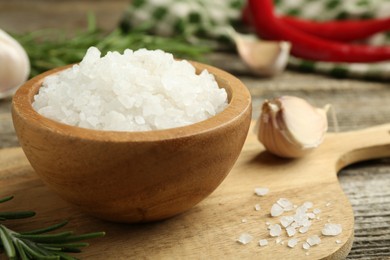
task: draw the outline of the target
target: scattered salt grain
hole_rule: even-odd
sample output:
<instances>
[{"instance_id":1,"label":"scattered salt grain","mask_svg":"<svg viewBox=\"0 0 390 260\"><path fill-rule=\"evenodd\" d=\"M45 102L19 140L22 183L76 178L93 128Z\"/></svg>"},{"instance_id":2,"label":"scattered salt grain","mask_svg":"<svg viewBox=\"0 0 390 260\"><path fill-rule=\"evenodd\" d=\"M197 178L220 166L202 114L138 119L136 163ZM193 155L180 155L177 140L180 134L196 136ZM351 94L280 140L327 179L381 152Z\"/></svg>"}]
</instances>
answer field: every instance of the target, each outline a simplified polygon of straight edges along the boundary
<instances>
[{"instance_id":1,"label":"scattered salt grain","mask_svg":"<svg viewBox=\"0 0 390 260\"><path fill-rule=\"evenodd\" d=\"M314 219L316 217L314 213L307 213L307 217L311 219Z\"/></svg>"},{"instance_id":2,"label":"scattered salt grain","mask_svg":"<svg viewBox=\"0 0 390 260\"><path fill-rule=\"evenodd\" d=\"M315 235L308 237L306 241L310 246L314 246L320 244L321 242L321 240L319 236L318 235Z\"/></svg>"},{"instance_id":3,"label":"scattered salt grain","mask_svg":"<svg viewBox=\"0 0 390 260\"><path fill-rule=\"evenodd\" d=\"M268 188L258 187L259 188L255 188L254 193L255 191L255 194L259 196L263 196L267 194L269 191L269 189Z\"/></svg>"},{"instance_id":4,"label":"scattered salt grain","mask_svg":"<svg viewBox=\"0 0 390 260\"><path fill-rule=\"evenodd\" d=\"M336 236L342 233L342 228L340 224L334 224L328 223L326 224L325 224L323 229L322 230L322 234L326 236Z\"/></svg>"},{"instance_id":5,"label":"scattered salt grain","mask_svg":"<svg viewBox=\"0 0 390 260\"><path fill-rule=\"evenodd\" d=\"M241 234L237 241L237 242L245 245L246 244L247 244L253 240L253 236L251 236L251 235L247 233L242 233L244 234Z\"/></svg>"},{"instance_id":6,"label":"scattered salt grain","mask_svg":"<svg viewBox=\"0 0 390 260\"><path fill-rule=\"evenodd\" d=\"M293 203L291 203L288 199L284 198L280 198L277 202L277 204L278 204L282 207L284 211L289 211L293 209Z\"/></svg>"},{"instance_id":7,"label":"scattered salt grain","mask_svg":"<svg viewBox=\"0 0 390 260\"><path fill-rule=\"evenodd\" d=\"M247 221L246 217L245 219L244 217L241 221L242 223L246 223Z\"/></svg>"},{"instance_id":8,"label":"scattered salt grain","mask_svg":"<svg viewBox=\"0 0 390 260\"><path fill-rule=\"evenodd\" d=\"M41 115L65 124L100 130L127 131L145 131L178 127L202 121L215 115L227 107L227 94L225 89L219 88L214 76L205 70L198 74L193 66L185 60L175 60L173 55L159 50L150 50L142 49L134 51L128 49L122 54L115 52L109 52L103 58L97 47L90 47L81 62L73 67L51 76L45 78L38 94L34 96L33 107Z\"/></svg>"},{"instance_id":9,"label":"scattered salt grain","mask_svg":"<svg viewBox=\"0 0 390 260\"><path fill-rule=\"evenodd\" d=\"M279 244L282 240L279 236L275 241L276 244Z\"/></svg>"},{"instance_id":10,"label":"scattered salt grain","mask_svg":"<svg viewBox=\"0 0 390 260\"><path fill-rule=\"evenodd\" d=\"M335 243L337 244L341 244L341 240L336 240Z\"/></svg>"},{"instance_id":11,"label":"scattered salt grain","mask_svg":"<svg viewBox=\"0 0 390 260\"><path fill-rule=\"evenodd\" d=\"M327 202L326 205L326 207L329 207L331 204L331 202Z\"/></svg>"},{"instance_id":12,"label":"scattered salt grain","mask_svg":"<svg viewBox=\"0 0 390 260\"><path fill-rule=\"evenodd\" d=\"M306 226L304 227L300 227L299 230L300 233L305 233L309 230L310 226Z\"/></svg>"},{"instance_id":13,"label":"scattered salt grain","mask_svg":"<svg viewBox=\"0 0 390 260\"><path fill-rule=\"evenodd\" d=\"M291 216L282 216L280 220L282 226L286 228L287 227L294 221L294 218Z\"/></svg>"},{"instance_id":14,"label":"scattered salt grain","mask_svg":"<svg viewBox=\"0 0 390 260\"><path fill-rule=\"evenodd\" d=\"M261 210L261 206L258 204L257 203L254 207L254 208L256 211L260 211Z\"/></svg>"},{"instance_id":15,"label":"scattered salt grain","mask_svg":"<svg viewBox=\"0 0 390 260\"><path fill-rule=\"evenodd\" d=\"M296 233L296 229L294 227L290 226L286 228L287 235L290 237L295 235Z\"/></svg>"},{"instance_id":16,"label":"scattered salt grain","mask_svg":"<svg viewBox=\"0 0 390 260\"><path fill-rule=\"evenodd\" d=\"M268 245L268 240L266 239L263 239L259 240L259 246L263 247L264 246Z\"/></svg>"},{"instance_id":17,"label":"scattered salt grain","mask_svg":"<svg viewBox=\"0 0 390 260\"><path fill-rule=\"evenodd\" d=\"M289 242L287 243L288 247L292 248L296 246L299 240L295 238L293 238L287 241Z\"/></svg>"},{"instance_id":18,"label":"scattered salt grain","mask_svg":"<svg viewBox=\"0 0 390 260\"><path fill-rule=\"evenodd\" d=\"M272 217L276 217L282 215L284 213L284 209L278 204L276 203L272 205L271 210L271 215Z\"/></svg>"},{"instance_id":19,"label":"scattered salt grain","mask_svg":"<svg viewBox=\"0 0 390 260\"><path fill-rule=\"evenodd\" d=\"M304 249L306 250L310 249L310 244L309 244L306 242L304 242L302 246L303 248Z\"/></svg>"},{"instance_id":20,"label":"scattered salt grain","mask_svg":"<svg viewBox=\"0 0 390 260\"><path fill-rule=\"evenodd\" d=\"M270 228L270 236L275 237L277 237L281 235L282 230L280 225L278 224L273 224L275 225L270 225L269 230Z\"/></svg>"}]
</instances>

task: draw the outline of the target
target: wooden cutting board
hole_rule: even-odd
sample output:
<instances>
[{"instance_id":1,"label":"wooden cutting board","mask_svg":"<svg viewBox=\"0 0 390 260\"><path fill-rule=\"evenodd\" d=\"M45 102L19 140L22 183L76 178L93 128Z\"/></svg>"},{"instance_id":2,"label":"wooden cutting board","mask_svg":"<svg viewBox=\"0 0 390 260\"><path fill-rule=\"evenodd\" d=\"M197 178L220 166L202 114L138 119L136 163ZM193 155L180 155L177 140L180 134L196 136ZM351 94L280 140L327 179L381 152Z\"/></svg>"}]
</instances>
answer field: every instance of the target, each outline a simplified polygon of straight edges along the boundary
<instances>
[{"instance_id":1,"label":"wooden cutting board","mask_svg":"<svg viewBox=\"0 0 390 260\"><path fill-rule=\"evenodd\" d=\"M343 259L349 253L353 239L354 218L352 209L337 180L337 172L343 167L354 162L370 159L390 156L390 123L368 129L352 132L328 134L323 145L305 158L292 160L277 158L266 152L251 130L240 156L232 171L218 189L206 199L188 212L167 220L153 223L136 225L109 223L85 215L61 199L44 185L33 171L20 148L12 148L0 150L0 196L15 195L15 199L0 206L0 210L34 210L38 214L29 220L18 220L6 222L8 226L17 230L22 230L40 227L67 219L71 222L62 230L73 230L77 233L100 231L106 231L106 237L92 240L91 245L78 256L84 259L324 259ZM307 233L298 233L292 237L299 239L299 243L293 248L287 247L288 237L284 229L280 237L282 241L276 244L276 237L270 237L266 223L279 223L279 217L270 217L270 208L280 198L286 198L298 206L308 201L313 203L313 207L321 210ZM320 234L325 223L341 224L343 232L335 237L325 237ZM321 243L305 251L302 247L303 242L311 235L320 235ZM253 235L253 240L245 245L238 243L237 239L243 232ZM270 189L269 193L261 197L254 194L255 187L266 187ZM268 239L268 246L260 247L257 242L261 239ZM262 207L258 212L254 208L256 203ZM294 214L292 210L283 214L283 216Z\"/></svg>"}]
</instances>

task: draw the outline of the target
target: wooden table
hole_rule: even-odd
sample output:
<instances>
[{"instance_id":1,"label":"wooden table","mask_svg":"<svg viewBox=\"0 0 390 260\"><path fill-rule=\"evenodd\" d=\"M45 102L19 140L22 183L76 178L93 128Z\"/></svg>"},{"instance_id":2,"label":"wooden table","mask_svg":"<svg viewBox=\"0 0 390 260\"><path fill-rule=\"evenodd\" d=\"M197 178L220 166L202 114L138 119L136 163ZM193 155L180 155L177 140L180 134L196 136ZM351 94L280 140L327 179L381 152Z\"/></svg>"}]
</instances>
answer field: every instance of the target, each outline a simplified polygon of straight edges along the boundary
<instances>
[{"instance_id":1,"label":"wooden table","mask_svg":"<svg viewBox=\"0 0 390 260\"><path fill-rule=\"evenodd\" d=\"M257 119L262 102L266 99L283 95L292 95L302 97L306 99L316 106L321 106L331 103L336 112L340 131L353 130L390 122L390 84L385 82L372 82L348 79L334 79L323 75L307 74L291 71L287 71L273 78L260 78L253 76L234 54L218 54L213 56L209 63L226 70L240 78L250 90L253 98L253 119ZM347 259L390 259L390 157L378 160L361 163L347 167L340 172L339 177L340 183L350 200L355 212L355 237L353 247ZM0 100L0 149L19 145L13 128L10 110L11 99ZM330 120L330 131L334 131L333 122Z\"/></svg>"}]
</instances>

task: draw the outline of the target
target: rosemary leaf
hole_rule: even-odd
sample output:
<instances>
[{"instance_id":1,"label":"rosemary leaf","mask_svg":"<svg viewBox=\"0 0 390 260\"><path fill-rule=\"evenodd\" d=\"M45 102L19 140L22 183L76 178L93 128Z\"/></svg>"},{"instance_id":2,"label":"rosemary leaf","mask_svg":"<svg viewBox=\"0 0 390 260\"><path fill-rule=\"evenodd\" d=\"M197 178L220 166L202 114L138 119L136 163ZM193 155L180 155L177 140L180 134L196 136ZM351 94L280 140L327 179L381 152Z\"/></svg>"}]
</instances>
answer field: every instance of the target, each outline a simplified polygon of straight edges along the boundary
<instances>
[{"instance_id":1,"label":"rosemary leaf","mask_svg":"<svg viewBox=\"0 0 390 260\"><path fill-rule=\"evenodd\" d=\"M29 246L31 245L27 245L24 241L20 241L20 243L24 250L33 258L43 260L58 260L56 259L60 260L60 256L56 256L56 255L49 256L42 254L41 253L34 250Z\"/></svg>"},{"instance_id":2,"label":"rosemary leaf","mask_svg":"<svg viewBox=\"0 0 390 260\"><path fill-rule=\"evenodd\" d=\"M39 243L39 245L46 247L50 247L67 248L76 248L85 247L89 246L89 243L81 242L77 243L62 243L64 244L58 243L53 244L51 243Z\"/></svg>"},{"instance_id":3,"label":"rosemary leaf","mask_svg":"<svg viewBox=\"0 0 390 260\"><path fill-rule=\"evenodd\" d=\"M14 245L11 237L6 228L2 225L0 225L0 238L2 242L2 244L6 253L10 260L15 259L16 259L16 253Z\"/></svg>"},{"instance_id":4,"label":"rosemary leaf","mask_svg":"<svg viewBox=\"0 0 390 260\"><path fill-rule=\"evenodd\" d=\"M20 232L20 234L25 235L29 235L40 234L52 231L60 228L64 226L68 223L68 221L64 221L57 224L55 224L45 228L37 229L25 232Z\"/></svg>"},{"instance_id":5,"label":"rosemary leaf","mask_svg":"<svg viewBox=\"0 0 390 260\"><path fill-rule=\"evenodd\" d=\"M15 240L15 244L14 242L16 248L18 252L18 256L22 259L20 260L27 260L29 259L24 249L20 243L20 241L19 240Z\"/></svg>"},{"instance_id":6,"label":"rosemary leaf","mask_svg":"<svg viewBox=\"0 0 390 260\"><path fill-rule=\"evenodd\" d=\"M31 211L20 211L18 212L0 212L0 220L15 219L27 218L31 217L35 215L35 212Z\"/></svg>"},{"instance_id":7,"label":"rosemary leaf","mask_svg":"<svg viewBox=\"0 0 390 260\"><path fill-rule=\"evenodd\" d=\"M20 239L34 241L34 242L49 243L53 242L62 241L73 234L73 232L71 231L66 231L68 232L64 232L53 234L26 234L15 234L15 238L16 237Z\"/></svg>"},{"instance_id":8,"label":"rosemary leaf","mask_svg":"<svg viewBox=\"0 0 390 260\"><path fill-rule=\"evenodd\" d=\"M13 199L13 196L8 196L0 199L0 203L2 203L10 200Z\"/></svg>"}]
</instances>

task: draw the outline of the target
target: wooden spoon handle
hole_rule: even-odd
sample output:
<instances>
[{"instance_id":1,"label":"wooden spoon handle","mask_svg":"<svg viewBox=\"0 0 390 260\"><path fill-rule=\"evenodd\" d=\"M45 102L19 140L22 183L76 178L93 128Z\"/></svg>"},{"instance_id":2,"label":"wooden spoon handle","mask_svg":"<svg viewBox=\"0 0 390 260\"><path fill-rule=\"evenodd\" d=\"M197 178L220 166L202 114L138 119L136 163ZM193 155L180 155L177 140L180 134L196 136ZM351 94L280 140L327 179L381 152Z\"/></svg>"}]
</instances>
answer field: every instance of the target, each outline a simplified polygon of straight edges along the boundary
<instances>
[{"instance_id":1,"label":"wooden spoon handle","mask_svg":"<svg viewBox=\"0 0 390 260\"><path fill-rule=\"evenodd\" d=\"M355 162L379 158L390 157L390 124L384 124L360 130L335 134L329 138L330 144L335 147L339 153L337 166L337 170Z\"/></svg>"}]
</instances>

